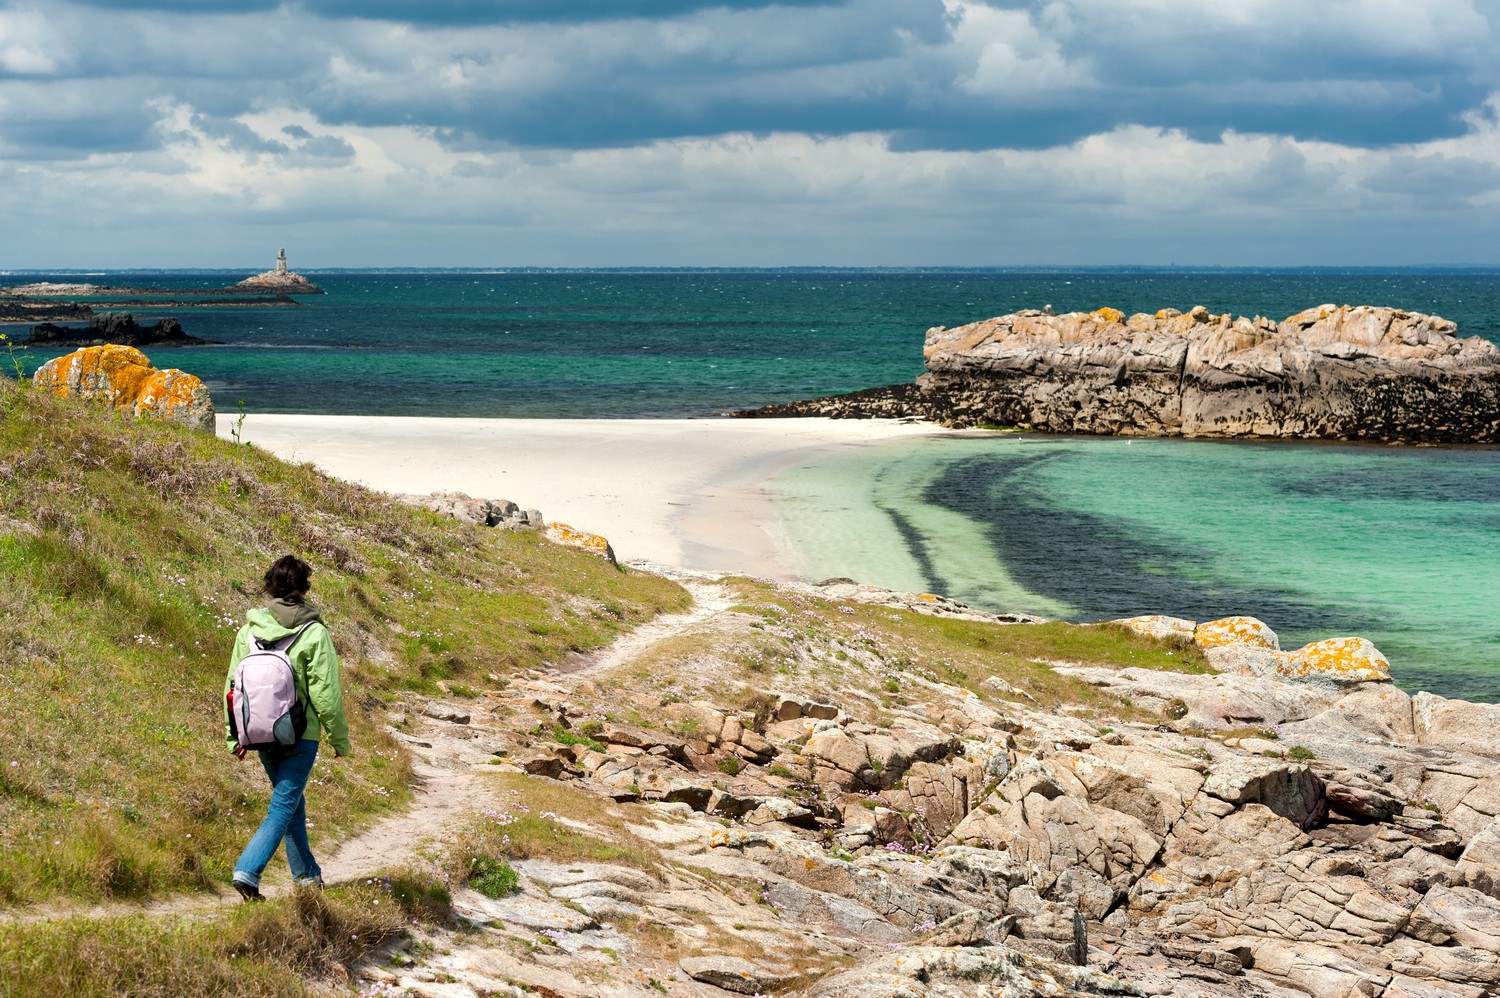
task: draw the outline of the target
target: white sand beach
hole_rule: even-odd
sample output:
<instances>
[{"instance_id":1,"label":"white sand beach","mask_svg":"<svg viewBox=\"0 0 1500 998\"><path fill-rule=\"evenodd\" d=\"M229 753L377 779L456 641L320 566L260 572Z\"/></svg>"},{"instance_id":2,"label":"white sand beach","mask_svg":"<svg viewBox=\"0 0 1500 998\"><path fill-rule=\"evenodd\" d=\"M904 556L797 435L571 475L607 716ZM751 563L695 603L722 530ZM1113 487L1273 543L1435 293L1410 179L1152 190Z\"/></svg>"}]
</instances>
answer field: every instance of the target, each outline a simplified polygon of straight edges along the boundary
<instances>
[{"instance_id":1,"label":"white sand beach","mask_svg":"<svg viewBox=\"0 0 1500 998\"><path fill-rule=\"evenodd\" d=\"M549 420L253 414L245 417L240 438L288 460L310 462L331 475L391 493L461 491L477 497L504 498L541 511L547 520L606 535L622 560L644 560L693 569L741 572L776 579L796 577L796 562L764 484L778 473L843 449L875 446L887 441L946 433L941 427L886 420L775 419ZM218 433L227 438L237 417L219 415Z\"/></svg>"}]
</instances>

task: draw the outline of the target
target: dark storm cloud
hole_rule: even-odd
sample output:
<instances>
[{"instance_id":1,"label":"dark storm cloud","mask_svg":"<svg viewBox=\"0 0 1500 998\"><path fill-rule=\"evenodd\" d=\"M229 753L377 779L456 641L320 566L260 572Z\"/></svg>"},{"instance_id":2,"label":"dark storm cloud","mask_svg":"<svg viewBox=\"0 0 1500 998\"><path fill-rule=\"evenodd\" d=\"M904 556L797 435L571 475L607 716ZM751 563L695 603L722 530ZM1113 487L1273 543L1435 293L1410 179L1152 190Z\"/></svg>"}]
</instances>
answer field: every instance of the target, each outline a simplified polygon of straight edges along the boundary
<instances>
[{"instance_id":1,"label":"dark storm cloud","mask_svg":"<svg viewBox=\"0 0 1500 998\"><path fill-rule=\"evenodd\" d=\"M233 5L237 12L268 10L286 6L329 19L355 18L404 22L414 24L469 25L538 22L568 23L629 18L664 18L709 8L756 9L772 6L797 7L837 5L842 0L429 0L416 2L393 0L306 0L284 3L273 0L248 0ZM220 0L87 0L86 6L118 10L223 13L226 5Z\"/></svg>"},{"instance_id":2,"label":"dark storm cloud","mask_svg":"<svg viewBox=\"0 0 1500 998\"><path fill-rule=\"evenodd\" d=\"M739 132L886 133L894 150L1058 147L1128 124L1173 129L1207 142L1230 130L1374 148L1463 135L1470 117L1500 86L1493 27L1471 0L1400 4L1354 0L1326 9L1297 0L1244 0L1232 6L1194 0L949 0L854 0L777 3L691 0L438 0L426 3L368 0L224 3L195 0L109 0L25 8L0 0L0 17L15 12L19 42L0 41L0 71L31 80L120 82L143 101L182 103L203 114L213 135L246 152L279 152L278 143L237 133L225 121L267 106L307 111L326 124L422 128L456 149L601 147ZM12 149L92 121L90 110L51 110L43 94L41 119L6 136ZM148 117L127 115L103 134L111 149L149 143ZM76 49L70 58L50 58L61 38Z\"/></svg>"},{"instance_id":3,"label":"dark storm cloud","mask_svg":"<svg viewBox=\"0 0 1500 998\"><path fill-rule=\"evenodd\" d=\"M796 9L717 8L644 22L564 26L556 15L547 23L460 37L415 26L398 52L344 44L339 55L364 72L357 87L311 72L298 90L309 109L331 121L360 125L422 123L460 140L526 146L600 146L735 132L796 131L825 135L884 130L900 149L1034 148L1070 142L1117 126L1135 124L1180 129L1205 140L1232 129L1370 147L1461 135L1467 115L1500 86L1482 37L1455 27L1446 35L1384 46L1308 23L1269 26L1097 16L1101 3L1053 3L946 10L939 2L853 2ZM989 49L1006 52L1009 44L1022 67L998 84L984 78ZM585 22L591 10L635 11L610 5L577 12L567 4L568 17ZM542 62L543 70L506 72L506 63ZM987 28L978 19L997 12L1009 18ZM465 81L455 85L441 74L461 67ZM1050 77L1023 60L1049 59Z\"/></svg>"},{"instance_id":4,"label":"dark storm cloud","mask_svg":"<svg viewBox=\"0 0 1500 998\"><path fill-rule=\"evenodd\" d=\"M430 2L398 2L394 0L303 0L300 6L309 11L330 18L354 17L408 22L419 24L495 24L531 22L569 23L630 18L662 19L711 8L750 10L774 6L792 7L837 6L840 0L499 0L495 2L480 0L434 0Z\"/></svg>"},{"instance_id":5,"label":"dark storm cloud","mask_svg":"<svg viewBox=\"0 0 1500 998\"><path fill-rule=\"evenodd\" d=\"M80 6L111 10L134 11L160 11L164 12L218 14L226 13L226 3L221 0L85 0ZM278 0L237 0L233 5L233 12L239 13L269 10L280 6Z\"/></svg>"}]
</instances>

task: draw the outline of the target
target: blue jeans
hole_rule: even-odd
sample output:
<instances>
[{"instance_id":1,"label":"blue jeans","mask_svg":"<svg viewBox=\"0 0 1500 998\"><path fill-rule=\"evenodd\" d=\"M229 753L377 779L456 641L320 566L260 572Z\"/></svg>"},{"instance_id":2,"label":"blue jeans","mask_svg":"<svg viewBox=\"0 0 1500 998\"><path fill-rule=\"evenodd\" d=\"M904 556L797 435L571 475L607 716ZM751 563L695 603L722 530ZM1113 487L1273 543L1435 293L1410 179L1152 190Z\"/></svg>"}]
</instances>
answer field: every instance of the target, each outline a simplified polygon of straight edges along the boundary
<instances>
[{"instance_id":1,"label":"blue jeans","mask_svg":"<svg viewBox=\"0 0 1500 998\"><path fill-rule=\"evenodd\" d=\"M292 749L283 753L264 751L258 753L273 788L267 815L236 863L233 880L258 886L263 871L284 839L287 863L295 880L302 881L321 876L321 870L311 853L306 830L304 790L317 756L319 741L304 738Z\"/></svg>"}]
</instances>

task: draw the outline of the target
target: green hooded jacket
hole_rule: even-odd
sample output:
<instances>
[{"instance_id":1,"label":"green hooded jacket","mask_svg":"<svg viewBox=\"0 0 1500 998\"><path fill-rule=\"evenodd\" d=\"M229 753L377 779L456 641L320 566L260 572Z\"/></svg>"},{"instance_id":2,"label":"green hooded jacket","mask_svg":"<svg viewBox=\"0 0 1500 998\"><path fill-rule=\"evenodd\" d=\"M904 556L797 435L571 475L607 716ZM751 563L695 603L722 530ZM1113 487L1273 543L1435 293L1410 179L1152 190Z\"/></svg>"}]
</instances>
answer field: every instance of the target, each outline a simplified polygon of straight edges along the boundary
<instances>
[{"instance_id":1,"label":"green hooded jacket","mask_svg":"<svg viewBox=\"0 0 1500 998\"><path fill-rule=\"evenodd\" d=\"M236 667L249 650L252 636L268 642L281 640L307 624L311 624L291 648L289 653L300 697L306 710L307 724L302 740L320 741L320 728L326 731L330 743L340 755L348 756L351 750L343 707L339 661L329 633L313 605L277 599L264 608L251 609L246 616L247 621L236 636L221 699L226 742L232 752L237 746L229 722L226 698Z\"/></svg>"}]
</instances>

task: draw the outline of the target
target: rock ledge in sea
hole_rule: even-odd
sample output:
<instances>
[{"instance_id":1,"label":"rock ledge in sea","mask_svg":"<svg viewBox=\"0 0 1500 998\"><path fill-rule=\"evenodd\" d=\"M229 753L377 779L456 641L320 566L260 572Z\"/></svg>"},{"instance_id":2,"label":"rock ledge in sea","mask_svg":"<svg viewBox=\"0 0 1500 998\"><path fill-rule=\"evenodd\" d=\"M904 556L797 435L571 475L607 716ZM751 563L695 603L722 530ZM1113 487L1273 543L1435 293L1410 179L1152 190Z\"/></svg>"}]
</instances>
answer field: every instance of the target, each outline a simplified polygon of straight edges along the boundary
<instances>
[{"instance_id":1,"label":"rock ledge in sea","mask_svg":"<svg viewBox=\"0 0 1500 998\"><path fill-rule=\"evenodd\" d=\"M1127 317L1113 308L1057 316L1033 309L953 328L935 327L927 332L924 355L927 370L915 383L761 410L746 415L918 416L956 427L993 423L1056 432L1150 436L1315 438L1417 443L1492 443L1500 441L1500 348L1480 337L1457 338L1457 324L1439 317L1380 307L1322 305L1281 321L1210 314L1202 305L1184 313L1172 309Z\"/></svg>"},{"instance_id":2,"label":"rock ledge in sea","mask_svg":"<svg viewBox=\"0 0 1500 998\"><path fill-rule=\"evenodd\" d=\"M187 335L176 318L162 319L149 326L138 324L131 312L104 312L92 316L85 327L60 326L49 322L32 327L28 346L68 345L73 346L101 346L105 344L116 344L135 347L150 346L180 346L207 345L219 342Z\"/></svg>"}]
</instances>

